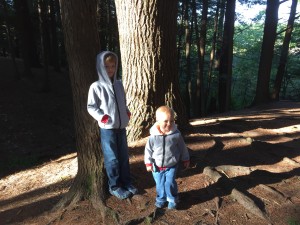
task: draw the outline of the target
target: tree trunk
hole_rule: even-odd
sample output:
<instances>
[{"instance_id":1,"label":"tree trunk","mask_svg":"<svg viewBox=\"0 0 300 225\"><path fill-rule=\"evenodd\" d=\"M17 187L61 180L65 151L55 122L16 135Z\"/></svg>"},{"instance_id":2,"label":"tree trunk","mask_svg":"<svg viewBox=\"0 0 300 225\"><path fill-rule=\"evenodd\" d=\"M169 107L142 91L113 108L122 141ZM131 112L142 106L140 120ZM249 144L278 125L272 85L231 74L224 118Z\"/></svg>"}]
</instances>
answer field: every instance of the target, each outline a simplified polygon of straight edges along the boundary
<instances>
[{"instance_id":1,"label":"tree trunk","mask_svg":"<svg viewBox=\"0 0 300 225\"><path fill-rule=\"evenodd\" d=\"M4 19L3 24L5 26L7 41L8 39L9 51L11 53L12 63L14 70L14 77L17 81L18 80L20 79L20 75L16 61L15 52L13 44L11 32L11 28L8 17L8 13L7 4L5 0L1 0L1 1L3 8L3 15Z\"/></svg>"},{"instance_id":2,"label":"tree trunk","mask_svg":"<svg viewBox=\"0 0 300 225\"><path fill-rule=\"evenodd\" d=\"M234 25L235 9L235 0L227 1L226 6L225 18L223 38L221 58L220 59L219 83L219 111L222 112L228 111L230 109L231 89L232 70L233 48Z\"/></svg>"},{"instance_id":3,"label":"tree trunk","mask_svg":"<svg viewBox=\"0 0 300 225\"><path fill-rule=\"evenodd\" d=\"M191 109L193 104L191 104L192 102L192 94L191 73L191 50L190 52L191 46L191 42L193 30L193 22L194 21L190 22L189 15L189 0L185 0L184 5L184 16L185 36L185 76L186 74L185 81L185 95L184 93L185 98L184 98L186 106L186 110L188 118L191 118Z\"/></svg>"},{"instance_id":4,"label":"tree trunk","mask_svg":"<svg viewBox=\"0 0 300 225\"><path fill-rule=\"evenodd\" d=\"M182 2L181 7L181 12L179 14L179 19L180 17L178 24L178 30L177 34L178 38L177 45L177 61L179 62L178 65L178 69L180 69L181 54L182 50L183 47L181 46L183 45L182 42L183 37L184 33L184 5Z\"/></svg>"},{"instance_id":5,"label":"tree trunk","mask_svg":"<svg viewBox=\"0 0 300 225\"><path fill-rule=\"evenodd\" d=\"M270 101L270 97L269 86L272 63L274 51L274 46L276 38L276 32L278 20L278 16L279 0L267 0L266 16L263 40L262 44L262 48L260 58L258 76L257 84L256 89L256 94L254 100L254 104L259 104L266 103Z\"/></svg>"},{"instance_id":6,"label":"tree trunk","mask_svg":"<svg viewBox=\"0 0 300 225\"><path fill-rule=\"evenodd\" d=\"M60 16L60 10L58 6L56 5L56 1L54 0L49 0L50 14L50 19L51 37L51 66L52 64L55 70L55 71L60 72L59 55L59 50L57 34L57 15Z\"/></svg>"},{"instance_id":7,"label":"tree trunk","mask_svg":"<svg viewBox=\"0 0 300 225\"><path fill-rule=\"evenodd\" d=\"M86 109L88 89L91 83L98 79L96 72L96 56L100 49L97 29L96 18L97 1L68 0L70 1L61 1L62 22L64 33L66 52L69 65L69 73L71 82L73 97L74 114L76 138L76 142L78 161L78 172L72 185L68 193L60 202L57 206L58 208L63 207L67 204L72 204L82 199L90 199L95 207L103 209L104 205L104 178L102 156L102 152L100 148L98 128L96 123L88 113Z\"/></svg>"},{"instance_id":8,"label":"tree trunk","mask_svg":"<svg viewBox=\"0 0 300 225\"><path fill-rule=\"evenodd\" d=\"M27 3L27 1L23 0L16 0L14 1L14 5L16 12L17 28L20 46L21 52L21 56L23 60L23 63L24 67L22 73L23 77L29 78L33 77L31 70L30 51L29 47L30 39L29 35L32 35L32 29Z\"/></svg>"},{"instance_id":9,"label":"tree trunk","mask_svg":"<svg viewBox=\"0 0 300 225\"><path fill-rule=\"evenodd\" d=\"M155 121L155 110L160 106L166 104L173 108L177 114L180 127L187 124L187 120L184 107L179 92L179 87L176 51L176 31L177 1L161 1L157 0L141 1L137 1L115 0L117 14L121 51L123 79L128 101L128 105L132 113L132 117L128 129L128 140L133 141L149 135L149 129Z\"/></svg>"},{"instance_id":10,"label":"tree trunk","mask_svg":"<svg viewBox=\"0 0 300 225\"><path fill-rule=\"evenodd\" d=\"M209 64L208 75L207 87L205 93L205 97L206 103L205 108L205 112L213 112L216 107L216 105L213 105L212 100L211 91L212 75L214 71L215 66L214 63L216 55L217 39L218 26L219 14L221 0L218 0L217 5L216 11L214 19L214 24L212 40L210 56L210 60Z\"/></svg>"},{"instance_id":11,"label":"tree trunk","mask_svg":"<svg viewBox=\"0 0 300 225\"><path fill-rule=\"evenodd\" d=\"M286 66L287 58L288 57L289 45L291 39L294 23L296 12L297 4L298 0L293 0L292 3L289 20L288 21L287 27L281 51L280 59L278 68L276 76L272 94L271 98L278 101L279 99L279 95L283 78Z\"/></svg>"},{"instance_id":12,"label":"tree trunk","mask_svg":"<svg viewBox=\"0 0 300 225\"><path fill-rule=\"evenodd\" d=\"M220 0L219 5L220 12L219 15L218 27L217 31L217 35L216 39L217 39L215 63L215 70L218 71L219 71L220 65L220 60L221 56L223 35L224 23L225 8L225 4L226 0Z\"/></svg>"},{"instance_id":13,"label":"tree trunk","mask_svg":"<svg viewBox=\"0 0 300 225\"><path fill-rule=\"evenodd\" d=\"M42 46L41 47L43 60L44 74L44 78L41 84L40 91L45 92L49 91L50 90L49 77L49 53L50 49L49 42L48 27L47 6L48 6L46 1L44 0L39 0L38 2L40 30L41 36L41 42Z\"/></svg>"},{"instance_id":14,"label":"tree trunk","mask_svg":"<svg viewBox=\"0 0 300 225\"><path fill-rule=\"evenodd\" d=\"M200 39L199 37L197 41L198 43L198 54L199 60L198 64L199 70L198 68L197 87L197 91L196 95L197 97L197 101L196 103L197 109L196 111L198 115L204 116L205 114L205 109L204 88L204 63L206 40L207 23L208 7L208 0L202 0L203 4L201 20L200 33Z\"/></svg>"}]
</instances>

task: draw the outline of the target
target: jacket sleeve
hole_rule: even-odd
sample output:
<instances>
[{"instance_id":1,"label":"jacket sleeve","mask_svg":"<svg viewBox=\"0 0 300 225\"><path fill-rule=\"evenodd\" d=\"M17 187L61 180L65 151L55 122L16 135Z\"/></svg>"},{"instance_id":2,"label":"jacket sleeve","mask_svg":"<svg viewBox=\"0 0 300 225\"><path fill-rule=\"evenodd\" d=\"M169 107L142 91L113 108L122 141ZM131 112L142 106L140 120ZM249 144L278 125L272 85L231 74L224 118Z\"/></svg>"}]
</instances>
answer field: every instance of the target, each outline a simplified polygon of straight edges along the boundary
<instances>
[{"instance_id":1,"label":"jacket sleeve","mask_svg":"<svg viewBox=\"0 0 300 225\"><path fill-rule=\"evenodd\" d=\"M181 134L179 137L178 146L179 150L180 148L181 156L181 160L184 161L189 161L190 159L189 153L185 143Z\"/></svg>"},{"instance_id":2,"label":"jacket sleeve","mask_svg":"<svg viewBox=\"0 0 300 225\"><path fill-rule=\"evenodd\" d=\"M144 160L145 164L151 164L153 163L153 159L152 157L153 153L151 141L151 136L150 136L147 142L145 147Z\"/></svg>"},{"instance_id":3,"label":"jacket sleeve","mask_svg":"<svg viewBox=\"0 0 300 225\"><path fill-rule=\"evenodd\" d=\"M100 121L104 115L102 110L100 109L100 105L101 101L99 97L100 95L99 91L96 87L95 89L95 84L92 84L89 89L88 95L87 106L87 110L88 112L95 120Z\"/></svg>"}]
</instances>

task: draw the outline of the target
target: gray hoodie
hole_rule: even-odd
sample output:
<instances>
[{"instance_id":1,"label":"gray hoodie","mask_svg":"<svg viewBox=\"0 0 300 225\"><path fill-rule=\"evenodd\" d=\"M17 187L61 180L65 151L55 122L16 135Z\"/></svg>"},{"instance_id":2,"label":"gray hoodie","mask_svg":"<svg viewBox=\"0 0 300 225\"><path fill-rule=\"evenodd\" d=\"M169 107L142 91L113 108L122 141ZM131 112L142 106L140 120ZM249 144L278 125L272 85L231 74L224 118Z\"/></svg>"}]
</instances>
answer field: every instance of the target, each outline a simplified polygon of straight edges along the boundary
<instances>
[{"instance_id":1,"label":"gray hoodie","mask_svg":"<svg viewBox=\"0 0 300 225\"><path fill-rule=\"evenodd\" d=\"M150 128L150 136L145 147L144 160L145 164L150 164L154 163L157 167L171 167L175 165L180 161L187 161L190 159L188 150L185 144L182 136L180 132L175 124L173 124L172 129L167 135L161 135L157 128L157 122Z\"/></svg>"},{"instance_id":2,"label":"gray hoodie","mask_svg":"<svg viewBox=\"0 0 300 225\"><path fill-rule=\"evenodd\" d=\"M87 109L90 115L96 120L97 120L100 127L106 129L120 129L124 128L128 125L129 119L128 113L130 113L127 106L125 93L123 85L121 81L117 79L118 58L116 54L112 52L108 51L104 51L97 55L96 63L96 67L99 78L99 80L91 84L88 94ZM116 70L113 79L112 83L107 73L104 62L104 57L109 53L115 55L116 59ZM102 123L101 120L105 114L109 116L107 124Z\"/></svg>"}]
</instances>

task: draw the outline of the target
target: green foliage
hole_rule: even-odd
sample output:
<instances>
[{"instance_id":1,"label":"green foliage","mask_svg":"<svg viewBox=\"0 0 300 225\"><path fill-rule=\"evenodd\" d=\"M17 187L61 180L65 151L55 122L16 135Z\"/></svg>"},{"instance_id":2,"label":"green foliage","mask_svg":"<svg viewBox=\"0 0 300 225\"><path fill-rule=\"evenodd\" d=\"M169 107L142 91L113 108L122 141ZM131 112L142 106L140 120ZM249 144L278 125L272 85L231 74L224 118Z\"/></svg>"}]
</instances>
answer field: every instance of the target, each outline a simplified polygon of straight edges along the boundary
<instances>
[{"instance_id":1,"label":"green foliage","mask_svg":"<svg viewBox=\"0 0 300 225\"><path fill-rule=\"evenodd\" d=\"M287 223L289 224L287 225L300 225L300 222L295 219L291 218L289 218Z\"/></svg>"}]
</instances>

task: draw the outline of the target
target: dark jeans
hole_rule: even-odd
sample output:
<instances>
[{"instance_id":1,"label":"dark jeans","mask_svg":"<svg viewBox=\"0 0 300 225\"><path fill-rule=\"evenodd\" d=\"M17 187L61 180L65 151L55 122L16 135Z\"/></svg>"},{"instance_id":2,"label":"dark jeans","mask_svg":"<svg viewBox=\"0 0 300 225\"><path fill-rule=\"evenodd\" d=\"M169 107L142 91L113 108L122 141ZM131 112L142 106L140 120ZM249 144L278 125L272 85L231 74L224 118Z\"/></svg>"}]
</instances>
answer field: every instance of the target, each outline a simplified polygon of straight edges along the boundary
<instances>
[{"instance_id":1,"label":"dark jeans","mask_svg":"<svg viewBox=\"0 0 300 225\"><path fill-rule=\"evenodd\" d=\"M102 149L104 157L104 163L108 177L109 181L108 182L110 190L118 187L126 186L131 184L130 172L129 163L128 149L126 133L126 129L104 129L100 128L101 141Z\"/></svg>"}]
</instances>

